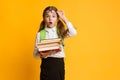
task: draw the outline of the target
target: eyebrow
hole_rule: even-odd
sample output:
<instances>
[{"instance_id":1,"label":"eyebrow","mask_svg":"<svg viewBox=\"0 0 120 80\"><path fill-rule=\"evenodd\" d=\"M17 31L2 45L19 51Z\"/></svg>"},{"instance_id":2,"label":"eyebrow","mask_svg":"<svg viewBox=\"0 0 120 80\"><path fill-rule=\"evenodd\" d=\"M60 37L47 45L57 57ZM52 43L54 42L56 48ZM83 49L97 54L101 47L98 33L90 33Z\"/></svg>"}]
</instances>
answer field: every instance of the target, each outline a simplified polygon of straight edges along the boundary
<instances>
[{"instance_id":1,"label":"eyebrow","mask_svg":"<svg viewBox=\"0 0 120 80\"><path fill-rule=\"evenodd\" d=\"M56 15L57 17L57 14L56 13L52 13L52 15ZM47 12L45 15L49 15Z\"/></svg>"}]
</instances>

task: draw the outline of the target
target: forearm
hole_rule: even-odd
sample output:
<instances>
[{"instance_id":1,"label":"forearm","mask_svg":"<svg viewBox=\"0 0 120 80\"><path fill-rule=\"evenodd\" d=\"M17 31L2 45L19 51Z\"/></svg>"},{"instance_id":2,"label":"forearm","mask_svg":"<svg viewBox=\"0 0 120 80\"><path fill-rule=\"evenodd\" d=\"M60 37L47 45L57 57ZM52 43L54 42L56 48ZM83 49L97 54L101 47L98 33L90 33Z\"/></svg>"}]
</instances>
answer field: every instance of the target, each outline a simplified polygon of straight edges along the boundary
<instances>
[{"instance_id":1,"label":"forearm","mask_svg":"<svg viewBox=\"0 0 120 80\"><path fill-rule=\"evenodd\" d=\"M74 27L71 22L67 21L69 22L66 22L66 25L68 29L68 36L73 36L77 34L77 32L75 28Z\"/></svg>"},{"instance_id":2,"label":"forearm","mask_svg":"<svg viewBox=\"0 0 120 80\"><path fill-rule=\"evenodd\" d=\"M39 52L40 54L40 58L44 58L48 56L48 55L55 54L57 52L53 50L49 50L51 51L43 52Z\"/></svg>"}]
</instances>

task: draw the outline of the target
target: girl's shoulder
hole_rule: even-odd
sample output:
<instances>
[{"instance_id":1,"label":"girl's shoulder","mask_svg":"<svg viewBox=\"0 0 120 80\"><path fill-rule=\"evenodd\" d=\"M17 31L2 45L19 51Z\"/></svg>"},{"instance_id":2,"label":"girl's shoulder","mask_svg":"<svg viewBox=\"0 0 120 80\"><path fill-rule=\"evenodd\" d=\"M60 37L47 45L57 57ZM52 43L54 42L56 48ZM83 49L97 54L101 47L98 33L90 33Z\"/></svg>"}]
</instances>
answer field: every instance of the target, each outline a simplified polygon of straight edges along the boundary
<instances>
[{"instance_id":1,"label":"girl's shoulder","mask_svg":"<svg viewBox=\"0 0 120 80\"><path fill-rule=\"evenodd\" d=\"M40 36L40 32L37 32L37 36L36 34L37 37Z\"/></svg>"},{"instance_id":2,"label":"girl's shoulder","mask_svg":"<svg viewBox=\"0 0 120 80\"><path fill-rule=\"evenodd\" d=\"M46 34L46 31L44 30L42 30L37 33L37 38L45 38Z\"/></svg>"},{"instance_id":3,"label":"girl's shoulder","mask_svg":"<svg viewBox=\"0 0 120 80\"><path fill-rule=\"evenodd\" d=\"M37 35L41 34L39 33L41 32L37 32Z\"/></svg>"}]
</instances>

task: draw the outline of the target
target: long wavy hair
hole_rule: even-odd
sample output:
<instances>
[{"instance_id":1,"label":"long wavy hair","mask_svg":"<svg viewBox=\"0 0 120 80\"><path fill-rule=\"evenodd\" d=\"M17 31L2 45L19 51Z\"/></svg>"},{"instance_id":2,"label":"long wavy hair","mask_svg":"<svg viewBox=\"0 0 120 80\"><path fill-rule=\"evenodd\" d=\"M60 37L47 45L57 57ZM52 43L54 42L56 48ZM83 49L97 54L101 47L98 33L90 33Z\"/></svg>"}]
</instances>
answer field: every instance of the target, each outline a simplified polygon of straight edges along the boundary
<instances>
[{"instance_id":1,"label":"long wavy hair","mask_svg":"<svg viewBox=\"0 0 120 80\"><path fill-rule=\"evenodd\" d=\"M68 30L69 29L65 29L65 26L61 20L58 20L57 24L56 28L57 26L57 33L59 37L63 39L67 36ZM57 13L57 8L54 6L49 6L45 8L43 12L43 20L45 16L47 11L51 11L54 10L56 12L58 19L59 17ZM45 25L46 25L44 21L44 20L40 23L40 27L38 31L39 32L44 29L45 29Z\"/></svg>"}]
</instances>

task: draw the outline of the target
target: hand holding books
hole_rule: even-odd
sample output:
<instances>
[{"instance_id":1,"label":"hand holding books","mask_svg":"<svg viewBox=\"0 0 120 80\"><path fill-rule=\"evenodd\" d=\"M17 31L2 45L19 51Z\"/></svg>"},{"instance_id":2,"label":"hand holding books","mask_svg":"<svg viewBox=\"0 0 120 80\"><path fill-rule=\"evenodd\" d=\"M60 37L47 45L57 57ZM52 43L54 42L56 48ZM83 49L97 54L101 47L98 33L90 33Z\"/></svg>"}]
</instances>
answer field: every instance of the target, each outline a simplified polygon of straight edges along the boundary
<instances>
[{"instance_id":1,"label":"hand holding books","mask_svg":"<svg viewBox=\"0 0 120 80\"><path fill-rule=\"evenodd\" d=\"M57 53L57 51L53 50L52 50L45 52L46 53L42 52L40 54L40 58L44 58L48 55Z\"/></svg>"},{"instance_id":2,"label":"hand holding books","mask_svg":"<svg viewBox=\"0 0 120 80\"><path fill-rule=\"evenodd\" d=\"M40 57L43 58L47 56L47 55L54 54L60 51L61 51L61 47L60 46L62 42L61 39L57 38L58 39L52 39L42 40L37 44L38 52L40 52Z\"/></svg>"}]
</instances>

